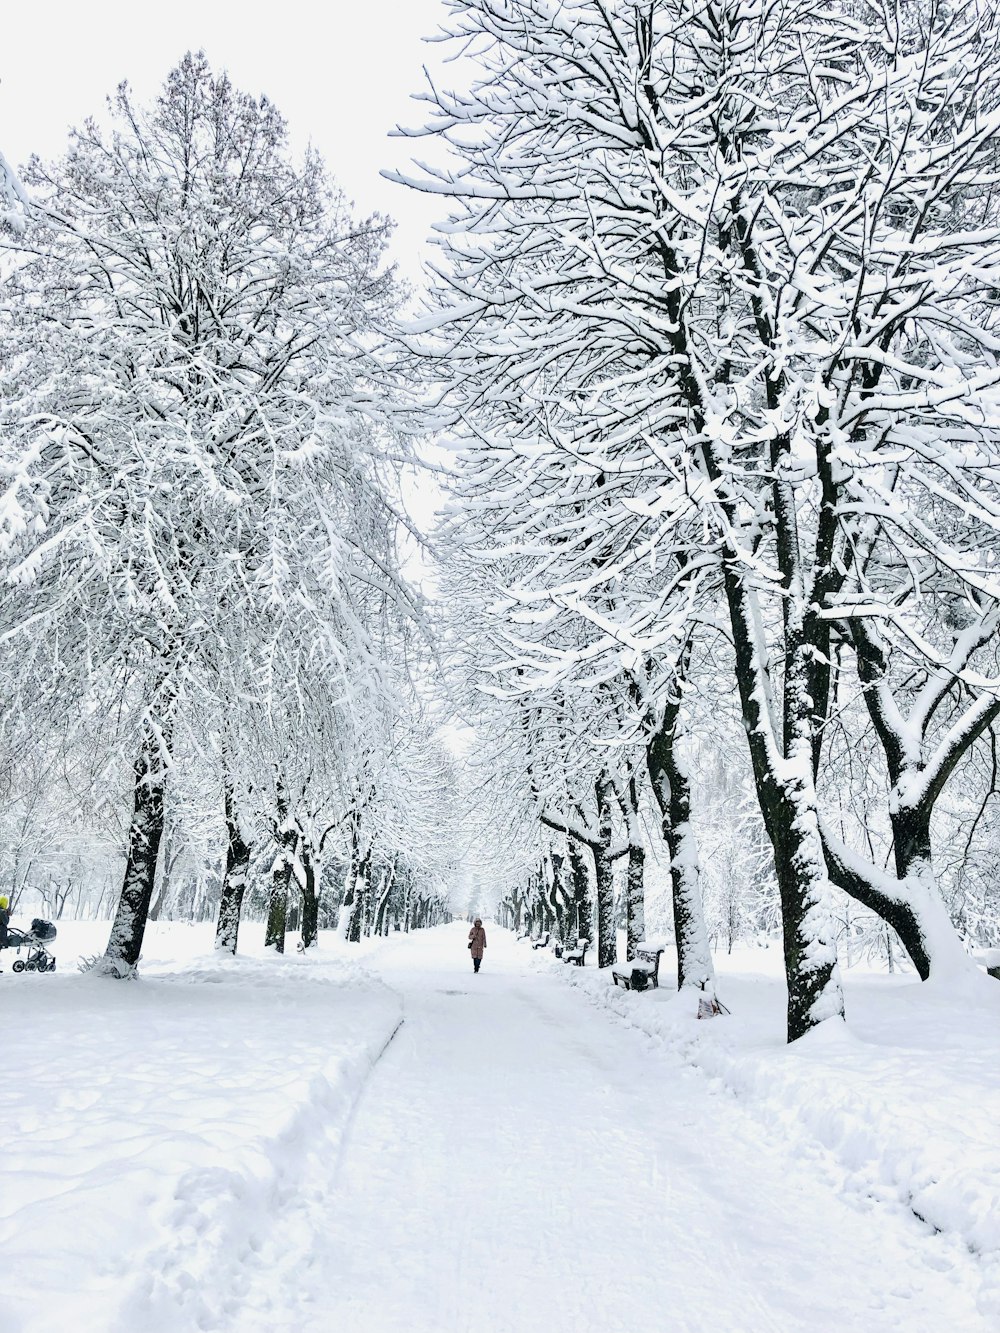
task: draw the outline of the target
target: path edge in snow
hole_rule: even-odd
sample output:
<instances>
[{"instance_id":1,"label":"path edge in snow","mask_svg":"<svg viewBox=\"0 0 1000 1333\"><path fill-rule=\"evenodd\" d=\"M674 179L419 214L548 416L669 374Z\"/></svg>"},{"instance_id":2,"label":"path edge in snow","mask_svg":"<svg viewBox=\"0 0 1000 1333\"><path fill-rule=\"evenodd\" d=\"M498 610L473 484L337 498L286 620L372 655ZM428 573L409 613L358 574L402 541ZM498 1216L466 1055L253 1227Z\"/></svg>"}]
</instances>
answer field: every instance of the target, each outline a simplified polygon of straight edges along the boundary
<instances>
[{"instance_id":1,"label":"path edge in snow","mask_svg":"<svg viewBox=\"0 0 1000 1333\"><path fill-rule=\"evenodd\" d=\"M531 951L531 963L537 970L556 974L595 1005L666 1047L687 1065L731 1093L766 1130L795 1138L798 1149L819 1162L836 1190L880 1203L896 1203L935 1231L954 1238L984 1263L984 1298L1000 1312L1000 1196L981 1180L974 1144L970 1142L967 1169L950 1180L935 1179L918 1153L920 1146L899 1136L899 1116L888 1101L868 1094L862 1102L838 1084L835 1069L814 1058L826 1049L831 1055L867 1045L845 1023L825 1024L791 1047L783 1044L737 1051L710 1039L710 1025L728 1021L724 1016L700 1022L697 1017L699 992L694 988L666 991L650 1004L651 993L631 993L612 984L610 969L577 968Z\"/></svg>"}]
</instances>

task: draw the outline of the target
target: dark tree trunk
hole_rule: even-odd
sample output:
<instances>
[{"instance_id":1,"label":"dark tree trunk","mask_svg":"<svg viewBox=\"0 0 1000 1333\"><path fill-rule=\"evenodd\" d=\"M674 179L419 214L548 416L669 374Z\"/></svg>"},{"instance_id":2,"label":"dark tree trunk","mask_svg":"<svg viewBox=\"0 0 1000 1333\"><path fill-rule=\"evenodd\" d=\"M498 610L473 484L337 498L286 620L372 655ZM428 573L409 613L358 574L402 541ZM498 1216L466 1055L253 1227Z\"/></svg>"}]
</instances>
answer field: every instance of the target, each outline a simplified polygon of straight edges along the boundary
<instances>
[{"instance_id":1,"label":"dark tree trunk","mask_svg":"<svg viewBox=\"0 0 1000 1333\"><path fill-rule=\"evenodd\" d=\"M427 918L428 901L423 894L417 896L414 908L414 914L413 929L419 929L424 928Z\"/></svg>"},{"instance_id":2,"label":"dark tree trunk","mask_svg":"<svg viewBox=\"0 0 1000 1333\"><path fill-rule=\"evenodd\" d=\"M287 915L286 932L294 933L300 930L301 914L301 890L297 893L293 890L299 888L293 877L289 884L290 891Z\"/></svg>"},{"instance_id":3,"label":"dark tree trunk","mask_svg":"<svg viewBox=\"0 0 1000 1333\"><path fill-rule=\"evenodd\" d=\"M574 907L576 922L575 928L577 936L593 941L593 907L589 872L583 846L570 835L568 848L571 870Z\"/></svg>"},{"instance_id":4,"label":"dark tree trunk","mask_svg":"<svg viewBox=\"0 0 1000 1333\"><path fill-rule=\"evenodd\" d=\"M935 913L946 913L934 886L930 884L920 912L908 901L892 892L882 892L869 875L860 872L842 856L831 840L825 840L824 847L829 877L839 887L881 918L899 936L922 981L931 976L932 954L927 938L928 923ZM909 878L912 887L926 874L931 875L930 812L920 809L908 809L891 813L897 874L901 881ZM950 946L954 928L948 930L942 925L940 936L944 946Z\"/></svg>"},{"instance_id":5,"label":"dark tree trunk","mask_svg":"<svg viewBox=\"0 0 1000 1333\"><path fill-rule=\"evenodd\" d=\"M155 879L156 868L164 826L164 796L167 757L162 753L161 741L148 721L144 725L139 755L134 766L133 812L130 824L128 850L122 890L101 968L104 972L124 974L136 966L139 960ZM165 728L160 728L164 743L170 743Z\"/></svg>"},{"instance_id":6,"label":"dark tree trunk","mask_svg":"<svg viewBox=\"0 0 1000 1333\"><path fill-rule=\"evenodd\" d=\"M265 932L265 947L274 949L279 954L284 952L288 907L288 894L292 869L291 864L282 858L276 862L272 871Z\"/></svg>"},{"instance_id":7,"label":"dark tree trunk","mask_svg":"<svg viewBox=\"0 0 1000 1333\"><path fill-rule=\"evenodd\" d=\"M304 877L304 883L302 887L302 923L301 930L302 946L305 951L318 943L319 897L317 885L316 866L308 843L303 842L301 853Z\"/></svg>"},{"instance_id":8,"label":"dark tree trunk","mask_svg":"<svg viewBox=\"0 0 1000 1333\"><path fill-rule=\"evenodd\" d=\"M412 903L413 882L411 873L407 870L405 881L402 908L402 920L404 933L408 933L411 929Z\"/></svg>"},{"instance_id":9,"label":"dark tree trunk","mask_svg":"<svg viewBox=\"0 0 1000 1333\"><path fill-rule=\"evenodd\" d=\"M638 946L645 940L644 879L645 852L640 839L638 815L638 792L634 774L631 774L627 783L615 788L628 839L625 894L626 956L628 960L635 958Z\"/></svg>"},{"instance_id":10,"label":"dark tree trunk","mask_svg":"<svg viewBox=\"0 0 1000 1333\"><path fill-rule=\"evenodd\" d=\"M645 940L644 891L644 873L645 851L641 845L631 844L629 848L626 875L626 959L635 959L637 947Z\"/></svg>"},{"instance_id":11,"label":"dark tree trunk","mask_svg":"<svg viewBox=\"0 0 1000 1333\"><path fill-rule=\"evenodd\" d=\"M248 879L251 849L242 836L236 812L231 784L227 779L224 784L224 806L227 831L227 845L226 864L220 898L215 943L215 948L235 954L237 950L238 936L243 901Z\"/></svg>"},{"instance_id":12,"label":"dark tree trunk","mask_svg":"<svg viewBox=\"0 0 1000 1333\"><path fill-rule=\"evenodd\" d=\"M680 694L668 701L658 727L648 738L646 749L647 766L654 795L660 813L662 833L670 854L673 918L677 953L678 989L691 984L715 996L714 972L702 901L698 848L691 823L690 784L685 765L677 747L677 728Z\"/></svg>"},{"instance_id":13,"label":"dark tree trunk","mask_svg":"<svg viewBox=\"0 0 1000 1333\"><path fill-rule=\"evenodd\" d=\"M826 1018L843 1017L843 1000L827 896L827 877L819 833L815 788L812 778L812 702L808 692L810 651L794 621L786 623L783 737L783 764L768 738L772 724L766 716L766 681L756 639L755 619L744 572L735 559L724 564L726 590L734 639L737 678L759 804L772 847L782 910L783 943L787 989L787 1040L792 1043Z\"/></svg>"},{"instance_id":14,"label":"dark tree trunk","mask_svg":"<svg viewBox=\"0 0 1000 1333\"><path fill-rule=\"evenodd\" d=\"M987 640L987 622L981 622L982 636L967 638L947 668L933 673L924 688L932 693L908 715L902 715L897 699L886 697L886 679L889 673L889 651L879 631L861 617L850 624L864 700L883 750L893 797L889 813L892 827L897 884L828 838L823 843L831 880L874 912L896 931L923 981L933 975L962 975L974 970L940 894L933 867L931 820L936 800L964 755L1000 714L1000 701L974 700L948 732L947 740L936 751L930 770L913 754L913 738L918 736L921 751L935 711L950 694L973 650Z\"/></svg>"},{"instance_id":15,"label":"dark tree trunk","mask_svg":"<svg viewBox=\"0 0 1000 1333\"><path fill-rule=\"evenodd\" d=\"M358 894L357 883L360 861L358 821L356 817L351 818L351 843L343 897L338 922L338 931L344 939L349 941L352 937L352 928L358 909Z\"/></svg>"},{"instance_id":16,"label":"dark tree trunk","mask_svg":"<svg viewBox=\"0 0 1000 1333\"><path fill-rule=\"evenodd\" d=\"M390 900L395 884L398 860L398 856L394 855L393 859L387 867L384 878L379 890L374 919L374 933L379 936L388 934L389 906Z\"/></svg>"},{"instance_id":17,"label":"dark tree trunk","mask_svg":"<svg viewBox=\"0 0 1000 1333\"><path fill-rule=\"evenodd\" d=\"M370 894L369 861L367 857L362 857L359 861L355 880L353 908L348 934L348 941L358 943L362 935L362 926L368 911L368 899Z\"/></svg>"},{"instance_id":18,"label":"dark tree trunk","mask_svg":"<svg viewBox=\"0 0 1000 1333\"><path fill-rule=\"evenodd\" d=\"M547 879L544 865L541 865L537 873L538 891L545 929L558 938L558 923L552 888Z\"/></svg>"},{"instance_id":19,"label":"dark tree trunk","mask_svg":"<svg viewBox=\"0 0 1000 1333\"><path fill-rule=\"evenodd\" d=\"M512 896L514 911L514 927L515 933L520 934L527 928L522 926L524 905L524 896L519 887L514 889Z\"/></svg>"},{"instance_id":20,"label":"dark tree trunk","mask_svg":"<svg viewBox=\"0 0 1000 1333\"><path fill-rule=\"evenodd\" d=\"M278 953L284 953L287 920L289 888L293 869L293 861L297 838L297 831L288 816L287 798L279 781L276 798L276 821L275 838L277 849L272 871L265 934L265 948L272 948Z\"/></svg>"},{"instance_id":21,"label":"dark tree trunk","mask_svg":"<svg viewBox=\"0 0 1000 1333\"><path fill-rule=\"evenodd\" d=\"M568 943L573 927L572 912L567 910L568 896L565 889L566 859L562 853L551 852L552 880L551 894L556 923L557 936L561 943Z\"/></svg>"},{"instance_id":22,"label":"dark tree trunk","mask_svg":"<svg viewBox=\"0 0 1000 1333\"><path fill-rule=\"evenodd\" d=\"M598 837L592 848L595 865L595 887L596 897L598 966L603 968L614 964L617 960L617 953L614 910L614 882L611 840L613 829L612 819L614 796L613 784L605 772L596 782L596 791L598 818Z\"/></svg>"},{"instance_id":23,"label":"dark tree trunk","mask_svg":"<svg viewBox=\"0 0 1000 1333\"><path fill-rule=\"evenodd\" d=\"M162 840L159 864L158 882L154 886L154 892L149 911L148 920L157 922L169 904L173 912L180 910L181 914L188 909L193 920L195 904L191 902L189 910L186 901L185 886L182 885L179 893L173 893L174 874L181 852L175 829L171 832L165 832Z\"/></svg>"}]
</instances>

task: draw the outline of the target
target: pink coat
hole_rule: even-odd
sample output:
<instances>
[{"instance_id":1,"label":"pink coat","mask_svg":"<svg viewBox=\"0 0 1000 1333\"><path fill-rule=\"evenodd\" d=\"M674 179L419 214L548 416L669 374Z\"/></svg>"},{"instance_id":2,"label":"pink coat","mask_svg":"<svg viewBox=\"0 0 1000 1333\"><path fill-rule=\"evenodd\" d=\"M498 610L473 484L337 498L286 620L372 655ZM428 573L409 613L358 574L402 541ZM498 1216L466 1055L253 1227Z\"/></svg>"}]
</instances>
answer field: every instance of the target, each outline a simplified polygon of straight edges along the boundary
<instances>
[{"instance_id":1,"label":"pink coat","mask_svg":"<svg viewBox=\"0 0 1000 1333\"><path fill-rule=\"evenodd\" d=\"M469 932L469 938L471 942L471 957L482 959L486 944L486 937L485 930L482 925L474 925Z\"/></svg>"}]
</instances>

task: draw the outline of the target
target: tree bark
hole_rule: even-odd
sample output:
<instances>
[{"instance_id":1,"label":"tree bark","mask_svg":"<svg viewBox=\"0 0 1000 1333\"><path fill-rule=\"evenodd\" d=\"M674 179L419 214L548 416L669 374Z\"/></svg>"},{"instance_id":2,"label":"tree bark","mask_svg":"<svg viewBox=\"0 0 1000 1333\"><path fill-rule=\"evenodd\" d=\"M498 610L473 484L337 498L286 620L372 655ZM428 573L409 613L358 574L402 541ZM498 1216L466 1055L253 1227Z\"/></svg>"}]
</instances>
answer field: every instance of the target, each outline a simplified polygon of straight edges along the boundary
<instances>
[{"instance_id":1,"label":"tree bark","mask_svg":"<svg viewBox=\"0 0 1000 1333\"><path fill-rule=\"evenodd\" d=\"M634 774L630 774L625 786L615 788L628 839L625 900L626 914L626 960L635 959L638 946L644 941L646 936L644 906L644 878L645 850L641 842L638 819L638 793Z\"/></svg>"},{"instance_id":2,"label":"tree bark","mask_svg":"<svg viewBox=\"0 0 1000 1333\"><path fill-rule=\"evenodd\" d=\"M368 912L368 900L370 893L369 856L359 858L354 888L352 911L347 937L350 942L359 943L362 935L362 927Z\"/></svg>"},{"instance_id":3,"label":"tree bark","mask_svg":"<svg viewBox=\"0 0 1000 1333\"><path fill-rule=\"evenodd\" d=\"M830 835L824 836L824 849L829 877L841 889L877 915L898 935L921 979L926 981L935 973L971 972L975 966L966 955L941 898L931 866L929 813L908 811L891 816L896 844L897 881L864 863Z\"/></svg>"},{"instance_id":4,"label":"tree bark","mask_svg":"<svg viewBox=\"0 0 1000 1333\"><path fill-rule=\"evenodd\" d=\"M350 820L351 836L350 849L343 897L339 911L338 924L338 934L346 941L350 940L358 903L357 882L360 859L360 838L356 814Z\"/></svg>"},{"instance_id":5,"label":"tree bark","mask_svg":"<svg viewBox=\"0 0 1000 1333\"><path fill-rule=\"evenodd\" d=\"M388 906L395 882L398 860L398 855L394 855L386 870L385 876L379 890L374 919L374 933L379 936L388 934Z\"/></svg>"},{"instance_id":6,"label":"tree bark","mask_svg":"<svg viewBox=\"0 0 1000 1333\"><path fill-rule=\"evenodd\" d=\"M598 816L598 837L592 847L595 866L595 889L598 941L598 966L603 968L613 965L617 960L617 950L614 917L614 891L613 862L611 854L612 824L614 789L609 775L605 771L597 780L595 786Z\"/></svg>"},{"instance_id":7,"label":"tree bark","mask_svg":"<svg viewBox=\"0 0 1000 1333\"><path fill-rule=\"evenodd\" d=\"M236 811L231 782L226 778L224 782L224 809L227 832L227 845L226 862L220 898L215 941L215 948L236 955L242 906L248 879L251 849L242 836Z\"/></svg>"},{"instance_id":8,"label":"tree bark","mask_svg":"<svg viewBox=\"0 0 1000 1333\"><path fill-rule=\"evenodd\" d=\"M556 930L559 941L563 944L569 943L574 924L571 900L566 890L566 857L562 852L552 851L550 855L552 870L551 899L556 921Z\"/></svg>"},{"instance_id":9,"label":"tree bark","mask_svg":"<svg viewBox=\"0 0 1000 1333\"><path fill-rule=\"evenodd\" d=\"M696 836L691 821L690 782L685 761L679 750L677 730L681 698L679 691L675 699L668 700L658 727L648 737L646 747L647 766L654 795L660 813L662 834L670 855L674 931L677 954L677 984L679 990L689 985L715 996L715 977L700 885L700 860Z\"/></svg>"},{"instance_id":10,"label":"tree bark","mask_svg":"<svg viewBox=\"0 0 1000 1333\"><path fill-rule=\"evenodd\" d=\"M134 765L133 813L130 824L127 858L121 894L100 970L109 974L128 975L139 961L155 879L156 868L164 827L164 799L167 759L162 747L170 741L164 726L157 732L148 718L143 725L139 754Z\"/></svg>"},{"instance_id":11,"label":"tree bark","mask_svg":"<svg viewBox=\"0 0 1000 1333\"><path fill-rule=\"evenodd\" d=\"M889 814L892 829L896 881L864 862L828 836L823 839L827 865L832 881L875 913L895 930L923 981L934 975L970 975L977 969L967 955L942 900L933 867L931 820L936 800L961 758L998 715L1000 703L978 700L967 708L961 725L951 727L951 744L939 754L932 772L921 765L926 731L936 710L951 688L957 671L965 666L978 641L973 634L956 647L949 671L941 671L939 680L932 674L910 717L903 721L895 698L887 697L888 653L879 631L858 620L851 627L865 702L883 751L892 791Z\"/></svg>"},{"instance_id":12,"label":"tree bark","mask_svg":"<svg viewBox=\"0 0 1000 1333\"><path fill-rule=\"evenodd\" d=\"M626 872L626 959L635 959L637 947L646 939L644 907L644 875L645 849L639 844L629 844Z\"/></svg>"},{"instance_id":13,"label":"tree bark","mask_svg":"<svg viewBox=\"0 0 1000 1333\"><path fill-rule=\"evenodd\" d=\"M288 896L293 867L293 861L297 838L297 830L289 817L287 798L279 781L275 806L277 817L275 835L277 850L271 873L271 883L265 932L265 948L273 949L279 954L284 952L288 905Z\"/></svg>"},{"instance_id":14,"label":"tree bark","mask_svg":"<svg viewBox=\"0 0 1000 1333\"><path fill-rule=\"evenodd\" d=\"M785 656L783 752L778 751L773 719L767 716L767 684L756 638L756 623L746 582L748 575L732 558L724 561L724 576L736 657L737 678L759 803L773 851L781 905L787 996L787 1041L794 1041L825 1019L843 1016L843 1003L827 889L828 879L820 836L813 768L812 726L813 712L808 687L809 650L793 619L785 625Z\"/></svg>"},{"instance_id":15,"label":"tree bark","mask_svg":"<svg viewBox=\"0 0 1000 1333\"><path fill-rule=\"evenodd\" d=\"M300 851L304 881L301 887L302 897L302 916L301 935L303 951L318 945L319 894L317 884L316 863L310 846L307 840L303 840Z\"/></svg>"},{"instance_id":16,"label":"tree bark","mask_svg":"<svg viewBox=\"0 0 1000 1333\"><path fill-rule=\"evenodd\" d=\"M576 923L575 927L577 936L585 938L589 941L593 941L593 907L588 867L582 844L570 834L568 841L568 851L571 869L573 902Z\"/></svg>"}]
</instances>

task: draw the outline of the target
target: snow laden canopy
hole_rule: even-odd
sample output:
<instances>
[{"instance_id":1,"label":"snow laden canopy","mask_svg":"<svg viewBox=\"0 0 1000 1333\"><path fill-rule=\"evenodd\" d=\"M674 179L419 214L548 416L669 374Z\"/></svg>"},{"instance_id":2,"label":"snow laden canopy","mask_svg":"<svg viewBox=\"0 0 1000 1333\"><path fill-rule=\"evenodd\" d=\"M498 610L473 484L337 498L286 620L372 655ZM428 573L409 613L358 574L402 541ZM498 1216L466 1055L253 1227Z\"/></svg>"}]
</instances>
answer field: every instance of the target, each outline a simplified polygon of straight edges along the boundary
<instances>
[{"instance_id":1,"label":"snow laden canopy","mask_svg":"<svg viewBox=\"0 0 1000 1333\"><path fill-rule=\"evenodd\" d=\"M399 298L385 257L386 219L355 217L314 152L294 162L277 108L237 89L197 54L174 68L154 105L140 107L124 84L110 102L108 128L87 120L56 163L32 162L26 178L37 204L9 282L1 329L4 375L0 539L5 571L0 617L9 709L34 736L61 729L60 746L89 751L94 787L131 783L123 887L106 966L127 971L138 959L165 827L223 867L219 944L233 949L246 884L268 884L268 940L282 949L292 875L305 894L306 944L314 941L324 858L371 929L373 880L389 874L425 906L437 901L440 866L433 838L407 866L406 796L393 777L399 752L423 774L431 744L406 657L428 635L421 600L401 573L399 472L410 456L400 432L399 388L379 354Z\"/></svg>"},{"instance_id":2,"label":"snow laden canopy","mask_svg":"<svg viewBox=\"0 0 1000 1333\"><path fill-rule=\"evenodd\" d=\"M894 927L922 976L957 974L971 966L947 917L934 876L931 815L946 782L1000 715L996 487L1000 445L997 171L1000 167L1000 29L991 7L770 5L616 0L475 0L451 4L449 34L478 64L469 92L428 91L428 134L443 140L452 166L399 178L450 201L433 296L410 344L438 369L428 400L462 444L453 523L457 590L463 561L476 564L461 615L479 628L479 684L526 737L519 763L539 827L595 854L601 961L614 956L610 885L599 859L629 857L630 943L643 928L633 786L646 768L671 854L675 922L693 960L703 952L689 789L690 731L722 668L737 695L754 791L777 873L789 993L789 1037L843 1011L832 921L831 880ZM895 865L887 871L858 817L838 809L845 751L857 737L872 738L888 790L881 811ZM543 914L568 897L551 861L538 883Z\"/></svg>"}]
</instances>

